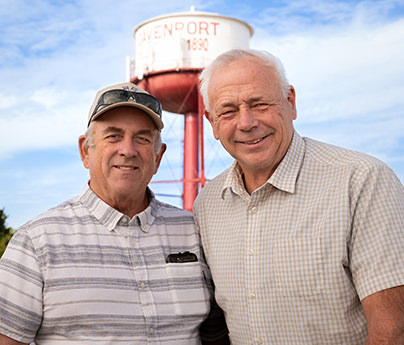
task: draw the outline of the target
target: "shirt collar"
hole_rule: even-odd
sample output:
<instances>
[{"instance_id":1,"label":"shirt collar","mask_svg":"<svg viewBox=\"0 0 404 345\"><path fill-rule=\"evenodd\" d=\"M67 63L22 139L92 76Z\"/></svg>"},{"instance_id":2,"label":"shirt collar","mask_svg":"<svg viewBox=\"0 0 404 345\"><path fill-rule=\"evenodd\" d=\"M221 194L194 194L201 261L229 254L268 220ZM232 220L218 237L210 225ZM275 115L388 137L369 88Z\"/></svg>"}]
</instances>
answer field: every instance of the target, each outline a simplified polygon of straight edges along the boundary
<instances>
[{"instance_id":1,"label":"shirt collar","mask_svg":"<svg viewBox=\"0 0 404 345\"><path fill-rule=\"evenodd\" d=\"M153 192L148 188L147 191L149 198L150 201L148 207L143 211L135 216L134 216L132 220L137 217L142 231L147 232L148 232L156 217L158 205L158 203Z\"/></svg>"},{"instance_id":2,"label":"shirt collar","mask_svg":"<svg viewBox=\"0 0 404 345\"><path fill-rule=\"evenodd\" d=\"M298 176L303 160L305 152L305 142L295 130L292 141L286 154L272 175L264 185L270 184L279 189L286 192L293 193L295 192L295 187ZM224 198L226 191L231 191L241 196L242 197L248 194L245 188L242 175L241 169L237 161L234 161L232 165L229 169L222 188L222 198Z\"/></svg>"},{"instance_id":3,"label":"shirt collar","mask_svg":"<svg viewBox=\"0 0 404 345\"><path fill-rule=\"evenodd\" d=\"M303 163L303 160L305 153L306 146L304 141L295 130L291 144L285 156L280 163L275 171L267 182L271 184L275 187L286 192L294 193L299 172Z\"/></svg>"},{"instance_id":4,"label":"shirt collar","mask_svg":"<svg viewBox=\"0 0 404 345\"><path fill-rule=\"evenodd\" d=\"M94 217L110 231L114 230L122 218L127 216L113 208L106 203L95 194L91 189L87 183L79 197L82 203ZM132 224L140 225L141 230L147 233L154 220L157 207L157 201L153 193L148 187L147 191L150 202L147 208L143 211L135 216L129 221L129 225Z\"/></svg>"}]
</instances>

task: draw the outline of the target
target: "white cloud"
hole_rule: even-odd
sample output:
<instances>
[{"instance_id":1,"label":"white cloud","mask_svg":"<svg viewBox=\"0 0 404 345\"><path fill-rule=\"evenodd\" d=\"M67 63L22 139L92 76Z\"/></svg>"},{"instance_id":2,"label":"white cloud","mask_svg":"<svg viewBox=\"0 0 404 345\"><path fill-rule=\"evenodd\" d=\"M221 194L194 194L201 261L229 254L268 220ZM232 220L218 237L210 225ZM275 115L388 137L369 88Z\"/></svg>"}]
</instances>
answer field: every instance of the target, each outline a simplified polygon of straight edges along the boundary
<instances>
[{"instance_id":1,"label":"white cloud","mask_svg":"<svg viewBox=\"0 0 404 345\"><path fill-rule=\"evenodd\" d=\"M19 151L59 147L76 145L78 136L84 132L86 127L86 119L89 107L88 103L89 95L93 96L92 90L79 95L73 93L69 93L69 100L66 94L60 94L59 90L51 89L43 89L34 91L29 100L22 102L19 106L15 106L8 109L7 116L0 116L0 127L5 129L0 137L0 159L7 157L11 154Z\"/></svg>"},{"instance_id":2,"label":"white cloud","mask_svg":"<svg viewBox=\"0 0 404 345\"><path fill-rule=\"evenodd\" d=\"M60 90L56 89L45 88L43 89L35 90L30 98L32 101L38 103L48 109L59 104L62 108L64 104L60 104L63 99L68 97L67 96L66 92L61 92Z\"/></svg>"},{"instance_id":3,"label":"white cloud","mask_svg":"<svg viewBox=\"0 0 404 345\"><path fill-rule=\"evenodd\" d=\"M15 95L9 95L1 94L0 92L0 109L6 109L11 107L17 104L18 99L17 98Z\"/></svg>"}]
</instances>

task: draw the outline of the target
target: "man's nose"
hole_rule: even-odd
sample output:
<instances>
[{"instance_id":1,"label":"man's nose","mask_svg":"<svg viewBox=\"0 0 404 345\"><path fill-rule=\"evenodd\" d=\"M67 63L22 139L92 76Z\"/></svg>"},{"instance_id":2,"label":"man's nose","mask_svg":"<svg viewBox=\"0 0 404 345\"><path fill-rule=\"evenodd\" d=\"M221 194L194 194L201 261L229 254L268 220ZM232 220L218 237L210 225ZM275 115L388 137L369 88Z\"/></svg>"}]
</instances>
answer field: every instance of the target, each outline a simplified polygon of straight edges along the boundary
<instances>
[{"instance_id":1,"label":"man's nose","mask_svg":"<svg viewBox=\"0 0 404 345\"><path fill-rule=\"evenodd\" d=\"M258 122L255 117L250 107L246 106L242 106L244 107L240 107L239 111L238 122L238 128L243 131L249 131L258 125Z\"/></svg>"},{"instance_id":2,"label":"man's nose","mask_svg":"<svg viewBox=\"0 0 404 345\"><path fill-rule=\"evenodd\" d=\"M120 149L119 153L127 157L133 157L137 155L138 153L137 147L136 144L133 139L128 137L121 141Z\"/></svg>"}]
</instances>

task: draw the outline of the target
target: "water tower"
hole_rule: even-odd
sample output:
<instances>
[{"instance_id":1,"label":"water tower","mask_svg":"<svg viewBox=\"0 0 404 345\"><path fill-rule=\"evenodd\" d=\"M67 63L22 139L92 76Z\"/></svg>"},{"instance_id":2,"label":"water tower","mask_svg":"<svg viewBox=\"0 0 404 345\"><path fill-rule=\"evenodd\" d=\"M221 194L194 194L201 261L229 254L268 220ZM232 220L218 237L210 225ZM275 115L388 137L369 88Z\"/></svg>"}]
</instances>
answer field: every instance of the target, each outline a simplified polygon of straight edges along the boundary
<instances>
[{"instance_id":1,"label":"water tower","mask_svg":"<svg viewBox=\"0 0 404 345\"><path fill-rule=\"evenodd\" d=\"M249 48L249 38L253 35L253 29L245 22L221 15L203 12L197 12L192 7L190 12L170 14L154 18L142 23L134 28L135 46L136 51L134 73L130 80L149 92L160 100L165 111L184 115L184 146L183 169L183 191L182 196L184 209L191 211L193 203L199 189L205 182L203 148L203 119L204 109L202 99L199 92L199 75L203 68L217 56L225 51L236 48Z\"/></svg>"}]
</instances>

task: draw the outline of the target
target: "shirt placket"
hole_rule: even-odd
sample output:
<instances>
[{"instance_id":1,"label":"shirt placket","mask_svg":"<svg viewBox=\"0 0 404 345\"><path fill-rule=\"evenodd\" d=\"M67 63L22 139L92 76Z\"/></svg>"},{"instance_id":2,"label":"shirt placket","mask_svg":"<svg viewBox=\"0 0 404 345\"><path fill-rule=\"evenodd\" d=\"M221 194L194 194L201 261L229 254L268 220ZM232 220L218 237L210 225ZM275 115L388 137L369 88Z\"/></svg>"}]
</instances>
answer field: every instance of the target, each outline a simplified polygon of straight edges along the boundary
<instances>
[{"instance_id":1,"label":"shirt placket","mask_svg":"<svg viewBox=\"0 0 404 345\"><path fill-rule=\"evenodd\" d=\"M148 275L147 266L144 254L142 250L141 238L142 230L140 225L130 224L128 227L128 232L129 250L131 261L132 269L135 279L138 292L140 307L141 308L145 323L145 331L148 343L149 344L159 344L157 336L157 315L153 296Z\"/></svg>"},{"instance_id":2,"label":"shirt placket","mask_svg":"<svg viewBox=\"0 0 404 345\"><path fill-rule=\"evenodd\" d=\"M262 300L261 292L257 283L261 280L259 264L260 247L258 242L260 237L259 232L260 232L259 197L260 191L252 194L246 209L247 227L245 234L244 248L245 266L245 279L247 286L247 299L248 319L251 338L251 343L259 345L264 344L264 340L262 332L260 317L261 314L260 307Z\"/></svg>"}]
</instances>

